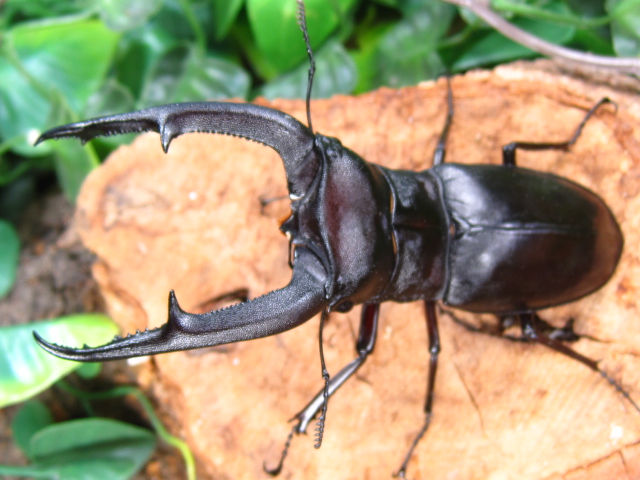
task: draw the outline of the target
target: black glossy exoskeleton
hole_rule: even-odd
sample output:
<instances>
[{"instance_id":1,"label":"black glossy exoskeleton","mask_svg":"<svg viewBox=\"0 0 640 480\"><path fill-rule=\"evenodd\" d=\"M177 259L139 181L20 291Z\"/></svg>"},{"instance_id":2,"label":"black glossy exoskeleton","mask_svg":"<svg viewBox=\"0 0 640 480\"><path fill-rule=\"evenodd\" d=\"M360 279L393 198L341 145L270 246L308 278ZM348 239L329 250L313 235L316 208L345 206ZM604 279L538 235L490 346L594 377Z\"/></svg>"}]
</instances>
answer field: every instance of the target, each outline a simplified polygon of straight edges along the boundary
<instances>
[{"instance_id":1,"label":"black glossy exoskeleton","mask_svg":"<svg viewBox=\"0 0 640 480\"><path fill-rule=\"evenodd\" d=\"M450 114L431 168L420 172L390 169L367 162L333 138L320 135L285 113L256 105L214 102L173 104L61 126L44 133L37 141L75 136L85 142L97 136L144 131L158 131L165 151L176 136L193 132L228 134L260 142L278 151L284 163L291 203L291 216L280 226L291 242L293 275L289 285L258 298L203 315L184 312L170 293L168 322L157 329L122 338L100 347L75 349L50 344L35 334L41 346L58 357L81 361L113 360L231 343L273 335L295 327L322 312L320 340L324 318L329 311L345 312L358 304L363 304L356 358L331 379L323 366L325 386L298 415L292 433L301 433L320 412L320 442L328 398L363 364L375 345L379 304L386 301L406 302L420 300L425 302L429 337L430 361L424 426L417 435L398 473L404 476L409 458L430 422L439 344L435 302L470 311L519 317L525 339L542 343L587 365L614 383L595 363L538 331L536 310L573 301L598 289L610 279L622 252L623 237L615 219L600 197L568 179L515 166L516 149L565 149L578 139L584 120L571 140L556 144L513 143L503 148L503 166L444 163L444 143L452 112L450 96ZM586 115L586 121L599 104ZM279 472L282 462L271 473Z\"/></svg>"}]
</instances>

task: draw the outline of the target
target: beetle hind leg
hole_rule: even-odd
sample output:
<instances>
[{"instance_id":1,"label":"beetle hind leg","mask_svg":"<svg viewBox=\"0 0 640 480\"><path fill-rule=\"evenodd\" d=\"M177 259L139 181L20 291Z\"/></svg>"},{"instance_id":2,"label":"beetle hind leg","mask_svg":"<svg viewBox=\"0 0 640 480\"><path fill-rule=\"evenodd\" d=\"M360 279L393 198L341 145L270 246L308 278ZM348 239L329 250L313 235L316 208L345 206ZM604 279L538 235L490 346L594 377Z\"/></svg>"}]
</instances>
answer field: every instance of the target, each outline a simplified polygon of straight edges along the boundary
<instances>
[{"instance_id":1,"label":"beetle hind leg","mask_svg":"<svg viewBox=\"0 0 640 480\"><path fill-rule=\"evenodd\" d=\"M498 321L496 324L490 323L477 325L468 321L463 318L458 316L452 311L439 306L438 311L452 319L455 323L469 331L475 333L480 333L494 337L516 342L531 342L529 338L523 335L514 335L506 332L520 321L517 315L497 315ZM551 324L536 314L532 313L535 317L536 326L539 334L545 335L552 339L564 342L577 342L581 337L574 331L574 318L569 318L562 327L556 327Z\"/></svg>"},{"instance_id":2,"label":"beetle hind leg","mask_svg":"<svg viewBox=\"0 0 640 480\"><path fill-rule=\"evenodd\" d=\"M548 347L555 351L573 359L579 362L598 373L622 395L633 407L640 414L640 406L633 400L625 389L614 379L598 366L598 362L587 357L577 352L557 339L541 333L537 324L539 317L533 312L518 315L522 331L523 338L530 342L538 343Z\"/></svg>"},{"instance_id":3,"label":"beetle hind leg","mask_svg":"<svg viewBox=\"0 0 640 480\"><path fill-rule=\"evenodd\" d=\"M535 312L531 312L538 336L539 334L552 340L562 342L577 342L581 337L574 331L574 318L569 318L562 327L556 327L539 316ZM513 341L522 342L530 342L531 338L527 334L515 335L506 333L506 330L512 327L518 323L522 328L522 322L519 315L503 315L498 316L499 322L495 336Z\"/></svg>"},{"instance_id":4,"label":"beetle hind leg","mask_svg":"<svg viewBox=\"0 0 640 480\"><path fill-rule=\"evenodd\" d=\"M326 383L325 387L319 391L307 405L290 420L297 420L287 438L278 465L274 468L267 468L266 464L262 466L266 473L276 477L281 471L294 434L306 433L308 426L317 415L322 412L323 417L326 413L326 405L328 400L364 363L369 355L373 352L378 328L379 304L365 304L362 309L358 338L356 344L356 350L358 357L344 367ZM315 443L317 449L320 443Z\"/></svg>"},{"instance_id":5,"label":"beetle hind leg","mask_svg":"<svg viewBox=\"0 0 640 480\"><path fill-rule=\"evenodd\" d=\"M456 323L469 331L517 342L538 343L579 362L601 375L611 385L631 404L634 409L640 413L640 406L633 400L625 389L613 378L598 366L598 362L591 359L575 351L563 343L576 341L581 338L573 329L573 319L569 319L562 328L558 328L553 326L540 317L535 312L513 315L507 315L499 316L499 323L497 327L489 329L484 326L478 326L459 317L449 310L440 308L440 312L448 316ZM522 334L518 335L506 334L505 330L514 324L514 319L519 322Z\"/></svg>"}]
</instances>

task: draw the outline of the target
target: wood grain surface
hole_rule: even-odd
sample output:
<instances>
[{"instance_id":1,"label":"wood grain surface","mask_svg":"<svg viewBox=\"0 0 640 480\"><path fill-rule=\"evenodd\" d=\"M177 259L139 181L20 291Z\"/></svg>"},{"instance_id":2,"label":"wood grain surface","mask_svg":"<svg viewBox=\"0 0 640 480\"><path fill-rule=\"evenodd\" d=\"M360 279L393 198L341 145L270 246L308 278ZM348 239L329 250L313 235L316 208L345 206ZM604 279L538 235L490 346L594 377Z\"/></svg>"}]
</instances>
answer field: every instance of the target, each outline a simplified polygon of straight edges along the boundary
<instances>
[{"instance_id":1,"label":"wood grain surface","mask_svg":"<svg viewBox=\"0 0 640 480\"><path fill-rule=\"evenodd\" d=\"M217 295L245 286L254 297L287 284L287 239L278 232L279 221L287 212L287 201L274 202L261 214L259 198L286 194L284 171L279 157L270 148L231 137L193 134L175 139L167 156L162 153L158 134L145 134L117 152L84 183L75 218L85 244L99 256L94 270L113 316L128 332L165 323L168 291L174 288L183 309L204 312ZM409 479L631 480L640 478L640 415L602 378L576 362L540 346L514 343L471 332L440 316L442 346L432 426L409 463ZM619 108L603 107L570 152L527 152L517 155L520 166L558 173L586 186L603 197L618 219L625 236L624 254L613 278L604 288L579 302L541 312L541 316L559 326L572 317L581 339L573 347L595 360L640 403L640 318L637 299L640 280L640 105L636 95L596 81L575 78L526 64L470 73L452 79L456 112L448 146L448 161L466 163L500 163L502 145L514 140L561 141L570 136L588 108L604 95L613 98ZM263 464L275 465L291 426L287 422L322 386L317 343L318 317L298 328L274 337L205 350L162 355L135 365L141 384L154 396L176 433L186 437L199 461L199 478L264 479ZM324 443L316 452L312 434L294 439L281 479L390 479L422 424L427 365L426 330L421 303L383 304L376 350L358 374L330 401ZM356 97L341 96L312 102L314 129L335 137L369 161L394 168L427 169L446 111L444 80L401 90L383 89ZM359 308L348 314L332 314L323 338L328 368L333 374L353 358ZM266 104L306 120L303 101L278 101ZM492 322L491 316L475 317L472 321Z\"/></svg>"}]
</instances>

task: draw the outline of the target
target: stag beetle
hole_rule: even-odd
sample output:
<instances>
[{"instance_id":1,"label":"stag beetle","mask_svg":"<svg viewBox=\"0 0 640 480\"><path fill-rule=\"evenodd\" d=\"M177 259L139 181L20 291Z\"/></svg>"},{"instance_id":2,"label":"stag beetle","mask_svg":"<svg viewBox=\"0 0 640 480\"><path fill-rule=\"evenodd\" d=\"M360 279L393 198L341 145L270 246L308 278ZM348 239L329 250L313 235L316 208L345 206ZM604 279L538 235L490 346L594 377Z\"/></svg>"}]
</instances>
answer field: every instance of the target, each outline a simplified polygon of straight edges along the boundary
<instances>
[{"instance_id":1,"label":"stag beetle","mask_svg":"<svg viewBox=\"0 0 640 480\"><path fill-rule=\"evenodd\" d=\"M329 397L359 369L374 349L380 304L385 301L408 302L420 300L425 303L430 357L424 424L416 436L397 474L404 477L411 455L430 424L440 343L435 302L468 311L518 318L524 339L544 345L575 359L601 374L640 410L612 378L600 369L595 361L582 356L542 330L537 310L570 302L596 291L611 278L621 254L624 238L608 206L592 192L568 179L516 166L516 150L566 149L577 140L586 121L607 98L590 110L569 141L557 143L514 142L503 147L503 165L466 165L445 162L445 143L453 115L452 93L449 87L447 119L430 168L422 171L394 170L367 162L336 139L312 132L309 101L315 67L305 24L304 8L300 0L299 20L311 62L307 95L308 127L285 113L257 105L214 102L172 104L60 126L43 133L37 142L74 136L84 142L98 136L147 131L159 132L165 153L176 136L194 132L225 134L256 141L276 150L284 162L292 213L280 228L290 241L292 279L288 285L258 298L201 315L182 311L172 291L169 296L168 322L159 328L116 339L102 347L74 349L49 343L34 332L35 339L45 350L62 358L88 362L120 359L225 344L269 336L294 328L320 313L320 350L324 388L294 418L298 421L289 435L278 466L267 473L276 474L281 470L293 434L304 433L312 420L320 414L316 446L320 446ZM362 303L360 330L356 345L357 358L332 377L327 373L322 352L322 329L329 311L345 312Z\"/></svg>"}]
</instances>

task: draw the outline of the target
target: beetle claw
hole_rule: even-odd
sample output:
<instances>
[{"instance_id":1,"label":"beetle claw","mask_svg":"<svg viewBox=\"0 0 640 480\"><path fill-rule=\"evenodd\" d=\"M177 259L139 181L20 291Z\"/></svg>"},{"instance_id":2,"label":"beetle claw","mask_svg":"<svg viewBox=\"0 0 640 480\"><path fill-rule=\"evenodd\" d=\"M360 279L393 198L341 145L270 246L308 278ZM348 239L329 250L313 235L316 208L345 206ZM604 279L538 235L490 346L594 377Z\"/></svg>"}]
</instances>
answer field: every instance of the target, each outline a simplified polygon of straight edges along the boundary
<instances>
[{"instance_id":1,"label":"beetle claw","mask_svg":"<svg viewBox=\"0 0 640 480\"><path fill-rule=\"evenodd\" d=\"M273 335L293 328L305 322L324 309L328 303L324 294L325 272L317 259L308 251L301 248L297 255L296 263L300 262L298 267L294 264L293 276L289 285L252 300L236 304L229 307L203 314L188 313L181 309L173 291L169 295L168 321L159 328L115 338L110 343L94 348L85 347L76 349L48 342L35 332L34 337L38 344L48 352L64 359L88 362L114 360L231 343Z\"/></svg>"},{"instance_id":2,"label":"beetle claw","mask_svg":"<svg viewBox=\"0 0 640 480\"><path fill-rule=\"evenodd\" d=\"M78 138L84 143L96 137L127 133L154 131L160 133L162 147L166 154L173 139L182 134L199 132L232 135L255 141L271 147L279 153L283 160L291 192L297 195L303 195L318 170L320 160L315 155L314 144L315 136L306 126L291 116L279 111L255 105L224 102L194 102L159 106L128 113L97 118L53 128L45 132L36 140L35 145L49 139Z\"/></svg>"}]
</instances>

